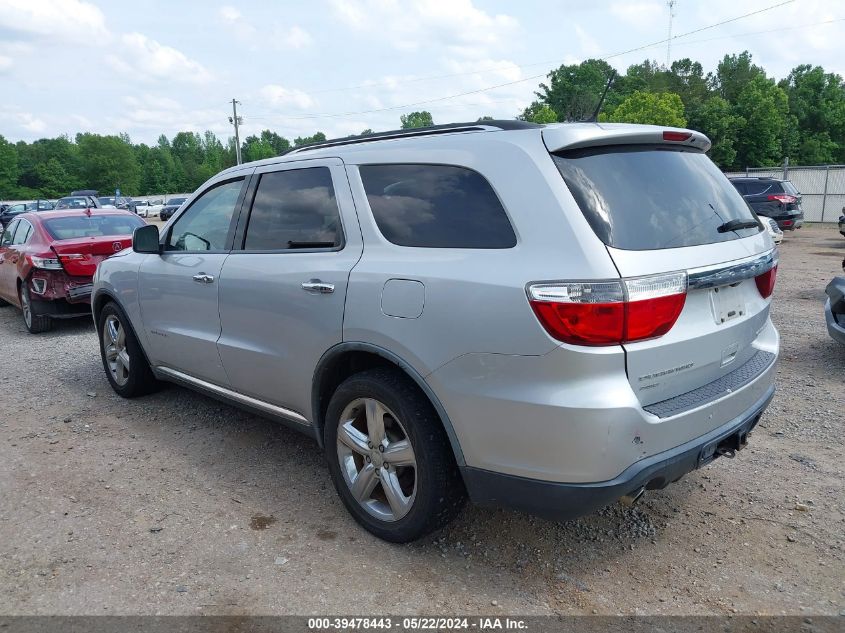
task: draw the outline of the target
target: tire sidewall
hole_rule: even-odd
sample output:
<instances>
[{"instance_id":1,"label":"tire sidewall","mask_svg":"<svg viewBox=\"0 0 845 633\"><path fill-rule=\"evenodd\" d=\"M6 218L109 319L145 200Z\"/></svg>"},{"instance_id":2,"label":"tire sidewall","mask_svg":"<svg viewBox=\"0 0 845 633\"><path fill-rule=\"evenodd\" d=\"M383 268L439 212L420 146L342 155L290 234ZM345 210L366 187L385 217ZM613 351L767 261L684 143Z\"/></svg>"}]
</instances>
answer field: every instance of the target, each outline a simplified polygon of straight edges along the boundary
<instances>
[{"instance_id":1,"label":"tire sidewall","mask_svg":"<svg viewBox=\"0 0 845 633\"><path fill-rule=\"evenodd\" d=\"M138 394L142 391L140 383L142 379L142 363L146 363L146 359L129 322L122 310L111 301L101 310L97 325L97 333L99 344L102 364L108 381L113 390L120 396L128 398ZM103 331L107 317L113 315L118 319L125 332L126 342L126 347L130 360L130 366L128 380L124 385L120 385L115 381L108 364L103 337Z\"/></svg>"},{"instance_id":2,"label":"tire sidewall","mask_svg":"<svg viewBox=\"0 0 845 633\"><path fill-rule=\"evenodd\" d=\"M432 444L426 436L431 434L431 407L418 398L410 401L397 395L393 389L375 378L370 372L351 377L341 384L332 397L327 410L324 432L325 450L330 472L336 488L344 504L356 520L367 529L386 541L405 542L416 538L427 531L419 526L427 525L441 491L436 489L430 467ZM399 520L390 522L380 520L368 513L353 496L343 477L337 452L337 435L341 414L348 404L358 398L375 398L397 415L411 443L416 459L416 495L411 510Z\"/></svg>"}]
</instances>

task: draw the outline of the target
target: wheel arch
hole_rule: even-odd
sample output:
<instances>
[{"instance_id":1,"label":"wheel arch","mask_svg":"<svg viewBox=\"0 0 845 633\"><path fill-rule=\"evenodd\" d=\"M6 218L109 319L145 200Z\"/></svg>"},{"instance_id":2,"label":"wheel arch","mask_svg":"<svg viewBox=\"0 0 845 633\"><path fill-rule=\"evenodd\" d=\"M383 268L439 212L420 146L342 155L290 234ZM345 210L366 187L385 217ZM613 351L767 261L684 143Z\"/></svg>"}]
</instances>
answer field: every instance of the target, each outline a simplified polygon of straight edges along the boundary
<instances>
[{"instance_id":1,"label":"wheel arch","mask_svg":"<svg viewBox=\"0 0 845 633\"><path fill-rule=\"evenodd\" d=\"M328 403L337 386L347 377L362 370L378 366L394 367L409 377L418 387L433 406L447 434L456 461L462 472L466 465L462 450L448 414L437 396L419 372L402 358L391 351L373 344L362 342L345 342L336 345L325 352L316 366L312 383L312 422L319 445L323 447L323 430Z\"/></svg>"}]
</instances>

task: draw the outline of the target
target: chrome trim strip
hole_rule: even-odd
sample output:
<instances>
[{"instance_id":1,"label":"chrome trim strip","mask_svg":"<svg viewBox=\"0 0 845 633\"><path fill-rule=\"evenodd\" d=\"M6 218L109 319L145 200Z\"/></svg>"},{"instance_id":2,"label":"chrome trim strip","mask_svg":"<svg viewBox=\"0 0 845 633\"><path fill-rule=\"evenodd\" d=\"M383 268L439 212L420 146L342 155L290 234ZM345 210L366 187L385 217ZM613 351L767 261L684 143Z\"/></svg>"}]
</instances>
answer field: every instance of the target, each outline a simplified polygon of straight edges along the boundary
<instances>
[{"instance_id":1,"label":"chrome trim strip","mask_svg":"<svg viewBox=\"0 0 845 633\"><path fill-rule=\"evenodd\" d=\"M734 284L757 276L768 271L778 264L778 249L772 249L760 255L756 255L725 263L688 270L688 289L705 289Z\"/></svg>"},{"instance_id":2,"label":"chrome trim strip","mask_svg":"<svg viewBox=\"0 0 845 633\"><path fill-rule=\"evenodd\" d=\"M311 427L310 423L304 416L289 409L268 403L192 376L165 366L156 366L155 371L174 379L213 393L248 406L253 407L284 418L305 426Z\"/></svg>"}]
</instances>

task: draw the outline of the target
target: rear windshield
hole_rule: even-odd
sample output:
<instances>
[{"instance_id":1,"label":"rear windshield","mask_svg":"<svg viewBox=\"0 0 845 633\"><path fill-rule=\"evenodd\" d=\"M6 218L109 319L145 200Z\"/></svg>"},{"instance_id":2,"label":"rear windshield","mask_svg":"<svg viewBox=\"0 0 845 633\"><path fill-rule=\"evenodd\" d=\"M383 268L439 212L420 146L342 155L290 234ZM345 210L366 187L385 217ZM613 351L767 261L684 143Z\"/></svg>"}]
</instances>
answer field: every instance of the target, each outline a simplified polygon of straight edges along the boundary
<instances>
[{"instance_id":1,"label":"rear windshield","mask_svg":"<svg viewBox=\"0 0 845 633\"><path fill-rule=\"evenodd\" d=\"M44 226L53 239L60 240L89 237L94 237L120 235L131 235L135 229L146 224L142 220L134 216L127 215L101 216L93 215L89 216L79 216L54 218L44 221Z\"/></svg>"},{"instance_id":2,"label":"rear windshield","mask_svg":"<svg viewBox=\"0 0 845 633\"><path fill-rule=\"evenodd\" d=\"M659 146L607 146L564 151L553 156L555 163L584 215L599 238L607 245L624 250L648 250L692 246L731 240L752 235L763 229L759 227L720 232L718 228L732 220L757 220L747 203L717 167L702 152Z\"/></svg>"}]
</instances>

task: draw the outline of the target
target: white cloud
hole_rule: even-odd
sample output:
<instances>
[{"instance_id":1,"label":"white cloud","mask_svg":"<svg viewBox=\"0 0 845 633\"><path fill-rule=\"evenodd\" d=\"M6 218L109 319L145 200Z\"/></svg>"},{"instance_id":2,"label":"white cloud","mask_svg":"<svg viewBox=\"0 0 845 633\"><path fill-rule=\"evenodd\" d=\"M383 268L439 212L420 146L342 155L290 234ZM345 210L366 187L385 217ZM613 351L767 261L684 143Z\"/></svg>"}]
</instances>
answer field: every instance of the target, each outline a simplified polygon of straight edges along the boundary
<instances>
[{"instance_id":1,"label":"white cloud","mask_svg":"<svg viewBox=\"0 0 845 633\"><path fill-rule=\"evenodd\" d=\"M106 28L104 15L100 9L91 3L80 0L1 0L0 5L0 29L35 37L46 37L56 41L85 42L107 39L109 34Z\"/></svg>"},{"instance_id":2,"label":"white cloud","mask_svg":"<svg viewBox=\"0 0 845 633\"><path fill-rule=\"evenodd\" d=\"M358 30L378 33L379 38L386 38L399 50L414 51L433 43L450 48L452 52L468 57L483 57L513 34L519 25L517 19L505 14L490 14L476 7L471 0L414 0L410 2L396 2L389 0L332 0L332 7L335 17L350 27Z\"/></svg>"},{"instance_id":3,"label":"white cloud","mask_svg":"<svg viewBox=\"0 0 845 633\"><path fill-rule=\"evenodd\" d=\"M303 91L296 89L289 89L279 85L269 84L261 88L260 93L261 97L268 103L273 106L287 106L291 105L304 110L313 107L316 103L313 98Z\"/></svg>"},{"instance_id":4,"label":"white cloud","mask_svg":"<svg viewBox=\"0 0 845 633\"><path fill-rule=\"evenodd\" d=\"M281 48L296 49L301 49L310 45L313 41L311 35L301 27L295 25L287 29L277 29L273 38L276 45Z\"/></svg>"},{"instance_id":5,"label":"white cloud","mask_svg":"<svg viewBox=\"0 0 845 633\"><path fill-rule=\"evenodd\" d=\"M579 46L584 57L596 57L602 53L602 49L597 40L588 33L579 25L575 25L574 27Z\"/></svg>"},{"instance_id":6,"label":"white cloud","mask_svg":"<svg viewBox=\"0 0 845 633\"><path fill-rule=\"evenodd\" d=\"M663 4L656 2L614 2L610 7L610 13L627 24L641 30L653 29L656 24L664 24L668 19L668 8Z\"/></svg>"},{"instance_id":7,"label":"white cloud","mask_svg":"<svg viewBox=\"0 0 845 633\"><path fill-rule=\"evenodd\" d=\"M120 72L132 73L149 80L165 80L195 84L205 84L212 80L212 75L202 64L189 58L179 50L162 44L139 33L130 33L121 37L122 55L112 55L107 58L112 67Z\"/></svg>"}]
</instances>

